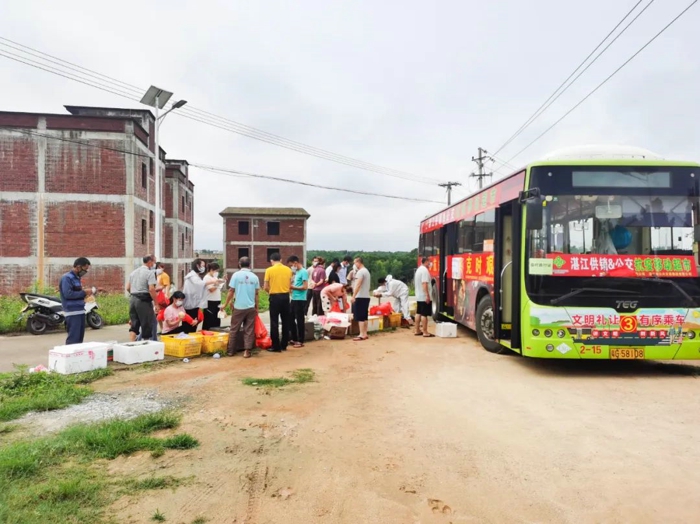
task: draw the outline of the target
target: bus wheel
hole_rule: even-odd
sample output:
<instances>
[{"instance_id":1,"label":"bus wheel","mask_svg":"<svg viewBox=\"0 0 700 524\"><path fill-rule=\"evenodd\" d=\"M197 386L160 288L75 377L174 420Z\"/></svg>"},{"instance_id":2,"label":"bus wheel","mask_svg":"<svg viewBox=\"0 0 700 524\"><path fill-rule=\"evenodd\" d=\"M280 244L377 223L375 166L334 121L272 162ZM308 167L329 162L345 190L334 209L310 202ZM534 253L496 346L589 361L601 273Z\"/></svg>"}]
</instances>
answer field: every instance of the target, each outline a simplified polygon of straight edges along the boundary
<instances>
[{"instance_id":1,"label":"bus wheel","mask_svg":"<svg viewBox=\"0 0 700 524\"><path fill-rule=\"evenodd\" d=\"M493 353L501 353L504 348L495 341L495 329L493 307L491 297L486 295L479 301L476 312L476 330L479 341L486 350Z\"/></svg>"}]
</instances>

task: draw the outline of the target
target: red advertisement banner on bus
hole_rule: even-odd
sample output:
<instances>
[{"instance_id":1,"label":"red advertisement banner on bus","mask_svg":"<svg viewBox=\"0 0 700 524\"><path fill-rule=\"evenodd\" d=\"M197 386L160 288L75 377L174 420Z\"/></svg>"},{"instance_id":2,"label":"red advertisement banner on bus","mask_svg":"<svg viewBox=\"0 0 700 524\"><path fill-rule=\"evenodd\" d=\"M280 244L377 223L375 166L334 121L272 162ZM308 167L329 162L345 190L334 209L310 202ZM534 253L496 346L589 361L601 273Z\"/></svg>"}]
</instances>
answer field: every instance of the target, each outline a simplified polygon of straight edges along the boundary
<instances>
[{"instance_id":1,"label":"red advertisement banner on bus","mask_svg":"<svg viewBox=\"0 0 700 524\"><path fill-rule=\"evenodd\" d=\"M479 279L487 281L492 281L494 277L494 258L493 253L487 253L455 255L448 257L448 261L447 274L448 278L457 280L468 279Z\"/></svg>"},{"instance_id":2,"label":"red advertisement banner on bus","mask_svg":"<svg viewBox=\"0 0 700 524\"><path fill-rule=\"evenodd\" d=\"M625 277L629 278L642 277L698 277L697 265L693 256L687 255L622 255L570 254L550 253L543 259L531 258L529 264L530 274L579 277Z\"/></svg>"}]
</instances>

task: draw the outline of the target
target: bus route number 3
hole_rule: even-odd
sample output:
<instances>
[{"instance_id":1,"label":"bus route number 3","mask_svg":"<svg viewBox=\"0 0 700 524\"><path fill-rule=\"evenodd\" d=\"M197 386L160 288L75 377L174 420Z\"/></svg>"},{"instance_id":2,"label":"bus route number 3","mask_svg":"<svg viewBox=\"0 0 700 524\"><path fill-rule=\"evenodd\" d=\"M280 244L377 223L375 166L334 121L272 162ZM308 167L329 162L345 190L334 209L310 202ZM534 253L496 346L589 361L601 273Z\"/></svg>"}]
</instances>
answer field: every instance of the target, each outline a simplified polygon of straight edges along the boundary
<instances>
[{"instance_id":1,"label":"bus route number 3","mask_svg":"<svg viewBox=\"0 0 700 524\"><path fill-rule=\"evenodd\" d=\"M583 355L587 353L596 354L601 354L602 350L601 346L597 345L593 346L581 346L580 349L580 354Z\"/></svg>"}]
</instances>

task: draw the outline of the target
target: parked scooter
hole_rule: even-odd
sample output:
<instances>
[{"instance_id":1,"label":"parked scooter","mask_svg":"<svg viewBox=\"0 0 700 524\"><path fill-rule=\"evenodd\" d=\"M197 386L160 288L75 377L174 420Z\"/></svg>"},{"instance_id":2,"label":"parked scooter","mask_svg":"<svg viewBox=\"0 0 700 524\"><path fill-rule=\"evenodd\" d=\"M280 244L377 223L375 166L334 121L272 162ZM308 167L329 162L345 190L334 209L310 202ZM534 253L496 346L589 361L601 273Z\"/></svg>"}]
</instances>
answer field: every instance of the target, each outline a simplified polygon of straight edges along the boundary
<instances>
[{"instance_id":1,"label":"parked scooter","mask_svg":"<svg viewBox=\"0 0 700 524\"><path fill-rule=\"evenodd\" d=\"M27 304L16 321L20 322L28 313L27 322L27 330L34 335L44 334L47 330L55 328L65 323L65 318L60 298L33 293L20 293L20 297ZM97 311L98 305L94 298L96 290L93 286L93 293L92 297L88 298L85 303L85 312L87 325L94 329L100 329L103 325L103 319Z\"/></svg>"}]
</instances>

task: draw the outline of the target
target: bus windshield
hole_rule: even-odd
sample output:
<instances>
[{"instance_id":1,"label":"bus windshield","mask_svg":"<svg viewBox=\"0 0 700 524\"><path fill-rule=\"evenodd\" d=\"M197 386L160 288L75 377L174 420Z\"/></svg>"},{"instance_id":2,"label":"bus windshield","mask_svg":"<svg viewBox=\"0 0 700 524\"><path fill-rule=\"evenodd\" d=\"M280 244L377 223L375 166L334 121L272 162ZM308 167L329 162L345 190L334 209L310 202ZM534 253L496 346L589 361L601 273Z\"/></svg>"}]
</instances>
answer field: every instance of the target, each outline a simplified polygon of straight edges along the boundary
<instances>
[{"instance_id":1,"label":"bus windshield","mask_svg":"<svg viewBox=\"0 0 700 524\"><path fill-rule=\"evenodd\" d=\"M569 167L533 167L530 186L539 188L543 199L543 226L540 231L528 231L527 246L528 292L547 304L563 295L572 296L565 304L603 305L600 301L610 302L611 298L603 289L615 289L621 294L630 293L670 297L677 304L679 298L700 297L696 256L694 252L694 230L698 223L700 170L691 168L665 168L651 169L589 166Z\"/></svg>"}]
</instances>

